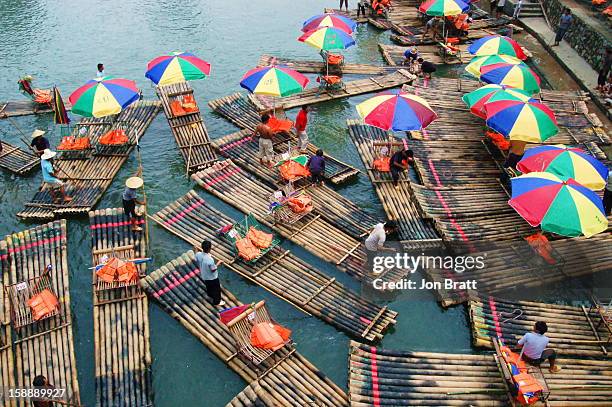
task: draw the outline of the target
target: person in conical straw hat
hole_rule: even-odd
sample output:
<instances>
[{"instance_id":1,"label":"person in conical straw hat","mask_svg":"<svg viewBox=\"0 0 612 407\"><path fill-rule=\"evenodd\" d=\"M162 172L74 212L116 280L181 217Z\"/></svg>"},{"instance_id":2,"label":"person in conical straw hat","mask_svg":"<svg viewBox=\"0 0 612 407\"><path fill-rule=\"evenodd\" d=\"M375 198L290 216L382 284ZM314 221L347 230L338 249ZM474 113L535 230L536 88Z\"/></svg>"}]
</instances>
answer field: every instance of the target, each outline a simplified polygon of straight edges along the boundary
<instances>
[{"instance_id":1,"label":"person in conical straw hat","mask_svg":"<svg viewBox=\"0 0 612 407\"><path fill-rule=\"evenodd\" d=\"M145 203L137 199L137 189L143 186L144 182L142 178L137 176L134 176L127 179L125 184L126 188L124 190L122 195L124 212L131 222L133 232L138 232L142 231L142 228L138 226L138 216L136 212L136 205L144 205Z\"/></svg>"},{"instance_id":2,"label":"person in conical straw hat","mask_svg":"<svg viewBox=\"0 0 612 407\"><path fill-rule=\"evenodd\" d=\"M50 149L50 144L47 138L43 136L47 133L45 131L38 129L33 131L31 137L32 141L30 145L35 153L40 157L46 149Z\"/></svg>"},{"instance_id":3,"label":"person in conical straw hat","mask_svg":"<svg viewBox=\"0 0 612 407\"><path fill-rule=\"evenodd\" d=\"M59 177L53 165L53 159L57 153L47 148L43 152L41 156L41 166L43 178L43 185L48 189L54 203L59 203L59 198L57 194L58 190L61 194L62 201L66 203L71 201L73 199L66 195L64 183Z\"/></svg>"}]
</instances>

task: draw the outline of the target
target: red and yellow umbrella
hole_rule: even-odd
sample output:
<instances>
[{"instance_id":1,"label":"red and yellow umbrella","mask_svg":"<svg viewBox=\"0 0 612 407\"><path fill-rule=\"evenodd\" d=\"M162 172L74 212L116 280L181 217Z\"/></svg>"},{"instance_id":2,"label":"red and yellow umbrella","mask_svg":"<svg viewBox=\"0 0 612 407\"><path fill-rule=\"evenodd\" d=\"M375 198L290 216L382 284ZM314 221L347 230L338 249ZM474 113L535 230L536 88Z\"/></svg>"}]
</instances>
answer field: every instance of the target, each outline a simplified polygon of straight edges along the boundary
<instances>
[{"instance_id":1,"label":"red and yellow umbrella","mask_svg":"<svg viewBox=\"0 0 612 407\"><path fill-rule=\"evenodd\" d=\"M105 76L105 77L93 79L89 81L84 85L76 90L69 96L69 100L72 105L72 112L87 117L103 117L119 113L126 107L140 98L139 90L134 81L126 79Z\"/></svg>"},{"instance_id":2,"label":"red and yellow umbrella","mask_svg":"<svg viewBox=\"0 0 612 407\"><path fill-rule=\"evenodd\" d=\"M158 57L152 60L148 64L145 76L158 85L166 85L189 80L202 79L209 75L211 67L209 63L197 57L193 54L188 52L175 52Z\"/></svg>"}]
</instances>

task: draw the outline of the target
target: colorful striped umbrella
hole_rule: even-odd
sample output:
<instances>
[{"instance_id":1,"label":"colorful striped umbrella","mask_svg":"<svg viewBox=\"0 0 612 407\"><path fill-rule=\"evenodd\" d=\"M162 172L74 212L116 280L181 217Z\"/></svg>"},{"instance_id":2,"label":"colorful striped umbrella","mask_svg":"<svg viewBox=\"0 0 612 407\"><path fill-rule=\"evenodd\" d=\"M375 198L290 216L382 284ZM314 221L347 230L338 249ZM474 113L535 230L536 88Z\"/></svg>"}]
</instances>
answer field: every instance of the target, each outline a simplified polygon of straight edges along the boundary
<instances>
[{"instance_id":1,"label":"colorful striped umbrella","mask_svg":"<svg viewBox=\"0 0 612 407\"><path fill-rule=\"evenodd\" d=\"M479 39L470 45L468 49L469 53L476 56L482 56L502 54L512 56L525 61L527 57L519 44L515 41L508 37L497 35L493 35Z\"/></svg>"},{"instance_id":2,"label":"colorful striped umbrella","mask_svg":"<svg viewBox=\"0 0 612 407\"><path fill-rule=\"evenodd\" d=\"M244 75L239 85L252 93L280 97L287 96L301 92L306 86L309 81L308 78L301 74L284 66L278 66L273 65L269 66L256 68L249 71Z\"/></svg>"},{"instance_id":3,"label":"colorful striped umbrella","mask_svg":"<svg viewBox=\"0 0 612 407\"><path fill-rule=\"evenodd\" d=\"M114 78L110 76L106 76L101 78L96 78L89 81L70 95L69 100L72 105L72 112L87 117L103 117L119 113L124 108L137 101L140 97L139 91L134 81L120 78Z\"/></svg>"},{"instance_id":4,"label":"colorful striped umbrella","mask_svg":"<svg viewBox=\"0 0 612 407\"><path fill-rule=\"evenodd\" d=\"M349 34L350 34L356 29L357 23L348 17L339 14L329 13L325 13L310 18L303 23L302 31L306 32L317 29L321 27L333 27L342 30Z\"/></svg>"},{"instance_id":5,"label":"colorful striped umbrella","mask_svg":"<svg viewBox=\"0 0 612 407\"><path fill-rule=\"evenodd\" d=\"M191 80L202 79L209 75L211 67L209 63L197 57L193 54L188 52L173 52L167 55L160 56L150 61L147 66L147 73L144 75L157 85L166 85Z\"/></svg>"},{"instance_id":6,"label":"colorful striped umbrella","mask_svg":"<svg viewBox=\"0 0 612 407\"><path fill-rule=\"evenodd\" d=\"M465 68L466 71L476 78L480 78L481 73L480 71L481 67L490 65L494 64L505 63L515 65L521 64L523 62L521 60L512 56L506 55L487 55L473 58L470 62Z\"/></svg>"},{"instance_id":7,"label":"colorful striped umbrella","mask_svg":"<svg viewBox=\"0 0 612 407\"><path fill-rule=\"evenodd\" d=\"M323 50L345 49L355 44L353 37L351 35L340 29L332 27L321 27L307 32L298 38L298 41L303 42L315 48Z\"/></svg>"},{"instance_id":8,"label":"colorful striped umbrella","mask_svg":"<svg viewBox=\"0 0 612 407\"><path fill-rule=\"evenodd\" d=\"M553 112L545 105L539 102L506 99L505 100L490 101L484 105L487 114L486 125L512 140L518 140L533 143L539 143L557 134L558 130L556 118Z\"/></svg>"},{"instance_id":9,"label":"colorful striped umbrella","mask_svg":"<svg viewBox=\"0 0 612 407\"><path fill-rule=\"evenodd\" d=\"M428 15L433 16L452 16L460 14L469 11L469 4L461 0L429 0L419 5L419 11Z\"/></svg>"},{"instance_id":10,"label":"colorful striped umbrella","mask_svg":"<svg viewBox=\"0 0 612 407\"><path fill-rule=\"evenodd\" d=\"M573 179L592 190L601 190L605 187L608 176L608 170L605 165L581 149L568 147L564 145L546 145L528 149L525 153L523 157L517 166L517 169L524 173L537 172L547 172L552 173L560 177L568 177Z\"/></svg>"},{"instance_id":11,"label":"colorful striped umbrella","mask_svg":"<svg viewBox=\"0 0 612 407\"><path fill-rule=\"evenodd\" d=\"M525 64L520 64L516 65L504 63L505 64L494 64L481 67L481 73L480 80L487 83L505 85L525 90L533 94L540 92L540 79L538 75Z\"/></svg>"},{"instance_id":12,"label":"colorful striped umbrella","mask_svg":"<svg viewBox=\"0 0 612 407\"><path fill-rule=\"evenodd\" d=\"M536 99L532 99L529 93L523 90L510 87L503 85L489 84L464 95L462 99L472 113L481 118L486 120L486 113L485 104L494 96L497 98L493 100L500 100L503 98L511 100L531 101L535 102L539 101Z\"/></svg>"},{"instance_id":13,"label":"colorful striped umbrella","mask_svg":"<svg viewBox=\"0 0 612 407\"><path fill-rule=\"evenodd\" d=\"M380 128L384 130L402 131L419 130L427 126L438 117L436 113L430 107L426 100L415 95L409 94L400 90L393 90L380 93L356 106L357 111L366 124Z\"/></svg>"},{"instance_id":14,"label":"colorful striped umbrella","mask_svg":"<svg viewBox=\"0 0 612 407\"><path fill-rule=\"evenodd\" d=\"M534 172L516 177L511 179L512 191L512 196L508 203L532 226L541 226L542 230L570 237L576 237L583 234L587 237L606 231L608 224L601 198L594 192L570 178L562 177L546 172Z\"/></svg>"}]
</instances>

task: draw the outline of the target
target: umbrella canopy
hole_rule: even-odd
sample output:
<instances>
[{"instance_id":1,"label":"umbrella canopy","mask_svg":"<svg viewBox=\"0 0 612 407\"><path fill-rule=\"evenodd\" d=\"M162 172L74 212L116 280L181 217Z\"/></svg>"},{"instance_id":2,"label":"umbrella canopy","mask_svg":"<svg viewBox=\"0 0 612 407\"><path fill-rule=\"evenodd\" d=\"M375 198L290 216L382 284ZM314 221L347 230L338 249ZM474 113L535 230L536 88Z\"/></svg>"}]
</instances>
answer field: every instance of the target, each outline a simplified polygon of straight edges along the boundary
<instances>
[{"instance_id":1,"label":"umbrella canopy","mask_svg":"<svg viewBox=\"0 0 612 407\"><path fill-rule=\"evenodd\" d=\"M481 73L480 69L484 66L488 66L494 64L506 63L507 64L517 65L523 63L520 59L507 55L487 55L473 58L470 62L465 68L466 71L476 78L480 78Z\"/></svg>"},{"instance_id":2,"label":"umbrella canopy","mask_svg":"<svg viewBox=\"0 0 612 407\"><path fill-rule=\"evenodd\" d=\"M211 67L209 63L197 57L193 54L188 52L173 52L167 55L160 56L150 61L147 66L147 73L144 75L157 85L166 85L191 80L202 79L209 75Z\"/></svg>"},{"instance_id":3,"label":"umbrella canopy","mask_svg":"<svg viewBox=\"0 0 612 407\"><path fill-rule=\"evenodd\" d=\"M303 154L295 156L286 159L282 159L278 161L275 165L275 167L277 167L281 165L287 161L294 161L299 164L305 167L307 163L309 158L307 155Z\"/></svg>"},{"instance_id":4,"label":"umbrella canopy","mask_svg":"<svg viewBox=\"0 0 612 407\"><path fill-rule=\"evenodd\" d=\"M601 198L594 192L570 178L561 178L556 175L545 172L534 172L516 177L511 179L512 189L512 196L508 203L532 226L541 226L542 230L570 237L576 237L582 234L588 237L607 230L608 224Z\"/></svg>"},{"instance_id":5,"label":"umbrella canopy","mask_svg":"<svg viewBox=\"0 0 612 407\"><path fill-rule=\"evenodd\" d=\"M524 173L539 172L548 172L556 175L560 177L569 177L581 184L592 190L600 190L605 187L608 176L608 169L604 164L582 150L577 148L571 148L564 145L547 145L528 149L521 160L517 165L517 169Z\"/></svg>"},{"instance_id":6,"label":"umbrella canopy","mask_svg":"<svg viewBox=\"0 0 612 407\"><path fill-rule=\"evenodd\" d=\"M348 17L339 14L329 13L325 13L310 18L303 23L302 31L306 32L317 29L321 27L331 27L339 29L349 34L350 34L356 29L357 23Z\"/></svg>"},{"instance_id":7,"label":"umbrella canopy","mask_svg":"<svg viewBox=\"0 0 612 407\"><path fill-rule=\"evenodd\" d=\"M419 11L428 15L433 16L451 16L460 14L469 11L469 4L461 0L429 0L419 5Z\"/></svg>"},{"instance_id":8,"label":"umbrella canopy","mask_svg":"<svg viewBox=\"0 0 612 407\"><path fill-rule=\"evenodd\" d=\"M482 56L502 54L512 56L525 61L527 57L520 46L517 42L508 37L497 35L493 35L479 39L470 45L468 49L469 53L476 56Z\"/></svg>"},{"instance_id":9,"label":"umbrella canopy","mask_svg":"<svg viewBox=\"0 0 612 407\"><path fill-rule=\"evenodd\" d=\"M139 91L134 81L120 78L114 78L110 76L92 79L76 90L70 95L69 100L72 105L72 112L87 117L103 117L119 113L122 109L139 100L140 96Z\"/></svg>"},{"instance_id":10,"label":"umbrella canopy","mask_svg":"<svg viewBox=\"0 0 612 407\"><path fill-rule=\"evenodd\" d=\"M430 107L426 100L415 95L409 94L400 90L390 90L392 91L383 92L357 105L356 109L366 124L371 125L386 130L402 131L419 130L427 126L438 117L436 113Z\"/></svg>"},{"instance_id":11,"label":"umbrella canopy","mask_svg":"<svg viewBox=\"0 0 612 407\"><path fill-rule=\"evenodd\" d=\"M52 104L53 102L54 122L57 124L69 124L70 120L61 95L58 88L54 86L53 91L53 97Z\"/></svg>"},{"instance_id":12,"label":"umbrella canopy","mask_svg":"<svg viewBox=\"0 0 612 407\"><path fill-rule=\"evenodd\" d=\"M537 99L532 99L529 93L523 90L509 87L504 85L489 84L464 95L462 99L472 113L481 118L486 120L486 110L485 105L491 98L495 96L495 100L507 99L512 100L530 101L537 102Z\"/></svg>"},{"instance_id":13,"label":"umbrella canopy","mask_svg":"<svg viewBox=\"0 0 612 407\"><path fill-rule=\"evenodd\" d=\"M516 65L504 63L505 64L494 64L481 67L481 74L480 78L483 82L510 86L516 88L522 89L531 93L532 94L540 92L540 79L538 75L525 64L520 64Z\"/></svg>"},{"instance_id":14,"label":"umbrella canopy","mask_svg":"<svg viewBox=\"0 0 612 407\"><path fill-rule=\"evenodd\" d=\"M301 92L306 86L309 81L305 76L284 66L273 66L259 67L248 71L243 77L239 85L252 93L280 97L291 95Z\"/></svg>"},{"instance_id":15,"label":"umbrella canopy","mask_svg":"<svg viewBox=\"0 0 612 407\"><path fill-rule=\"evenodd\" d=\"M553 112L545 105L539 102L506 99L506 100L489 101L485 106L487 117L487 126L504 135L512 140L518 140L533 143L539 143L555 135L558 131L556 118Z\"/></svg>"},{"instance_id":16,"label":"umbrella canopy","mask_svg":"<svg viewBox=\"0 0 612 407\"><path fill-rule=\"evenodd\" d=\"M340 29L332 27L321 27L307 32L298 38L298 40L318 49L324 50L345 49L355 44L353 37L351 35Z\"/></svg>"}]
</instances>

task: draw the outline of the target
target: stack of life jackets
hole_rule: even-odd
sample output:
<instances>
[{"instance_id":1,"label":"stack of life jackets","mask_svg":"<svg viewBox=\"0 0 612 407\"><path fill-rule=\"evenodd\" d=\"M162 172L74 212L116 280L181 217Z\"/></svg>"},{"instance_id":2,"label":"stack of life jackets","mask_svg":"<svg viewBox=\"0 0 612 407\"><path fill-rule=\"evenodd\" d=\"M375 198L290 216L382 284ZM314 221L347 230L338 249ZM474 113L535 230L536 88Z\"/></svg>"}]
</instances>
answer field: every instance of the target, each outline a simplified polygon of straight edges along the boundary
<instances>
[{"instance_id":1,"label":"stack of life jackets","mask_svg":"<svg viewBox=\"0 0 612 407\"><path fill-rule=\"evenodd\" d=\"M327 63L334 66L336 65L340 65L343 63L344 59L343 55L329 53L327 56Z\"/></svg>"},{"instance_id":2,"label":"stack of life jackets","mask_svg":"<svg viewBox=\"0 0 612 407\"><path fill-rule=\"evenodd\" d=\"M96 271L96 275L102 280L108 283L121 282L128 282L137 281L139 277L136 265L132 262L122 260L114 257L107 261L103 267Z\"/></svg>"},{"instance_id":3,"label":"stack of life jackets","mask_svg":"<svg viewBox=\"0 0 612 407\"><path fill-rule=\"evenodd\" d=\"M182 101L177 99L170 103L170 108L172 112L173 116L182 116L191 113L199 112L199 108L192 94L188 94L183 97Z\"/></svg>"},{"instance_id":4,"label":"stack of life jackets","mask_svg":"<svg viewBox=\"0 0 612 407\"><path fill-rule=\"evenodd\" d=\"M526 363L520 359L520 355L513 352L506 346L502 346L500 349L504 360L510 369L513 383L516 387L516 400L522 405L528 405L533 404L542 399L544 389L542 386L533 376L526 372L527 368Z\"/></svg>"},{"instance_id":5,"label":"stack of life jackets","mask_svg":"<svg viewBox=\"0 0 612 407\"><path fill-rule=\"evenodd\" d=\"M510 143L502 134L492 131L486 131L485 135L501 150L503 151L507 151L510 147Z\"/></svg>"},{"instance_id":6,"label":"stack of life jackets","mask_svg":"<svg viewBox=\"0 0 612 407\"><path fill-rule=\"evenodd\" d=\"M259 322L254 325L250 334L250 342L255 347L275 351L283 347L289 339L291 334L291 330L271 322Z\"/></svg>"},{"instance_id":7,"label":"stack of life jackets","mask_svg":"<svg viewBox=\"0 0 612 407\"><path fill-rule=\"evenodd\" d=\"M261 250L269 248L272 243L273 235L259 230L251 226L244 238L238 237L235 242L235 245L238 252L238 256L247 261L251 261L257 258L261 255Z\"/></svg>"},{"instance_id":8,"label":"stack of life jackets","mask_svg":"<svg viewBox=\"0 0 612 407\"><path fill-rule=\"evenodd\" d=\"M122 145L126 144L129 140L124 129L115 129L110 131L105 134L99 139L99 143L103 145Z\"/></svg>"},{"instance_id":9,"label":"stack of life jackets","mask_svg":"<svg viewBox=\"0 0 612 407\"><path fill-rule=\"evenodd\" d=\"M50 315L59 310L59 303L57 298L53 292L48 289L44 289L39 293L33 296L29 299L27 303L31 310L34 320L38 321Z\"/></svg>"},{"instance_id":10,"label":"stack of life jackets","mask_svg":"<svg viewBox=\"0 0 612 407\"><path fill-rule=\"evenodd\" d=\"M269 120L267 124L270 129L273 133L285 132L289 132L293 127L294 123L290 120L283 120L279 119L274 116L270 116Z\"/></svg>"},{"instance_id":11,"label":"stack of life jackets","mask_svg":"<svg viewBox=\"0 0 612 407\"><path fill-rule=\"evenodd\" d=\"M67 136L63 137L60 143L57 148L57 150L62 151L66 151L85 150L91 148L90 138L86 137L81 137Z\"/></svg>"},{"instance_id":12,"label":"stack of life jackets","mask_svg":"<svg viewBox=\"0 0 612 407\"><path fill-rule=\"evenodd\" d=\"M293 160L289 159L279 166L279 171L284 180L288 181L292 181L299 178L304 177L310 176L310 172L307 167Z\"/></svg>"},{"instance_id":13,"label":"stack of life jackets","mask_svg":"<svg viewBox=\"0 0 612 407\"><path fill-rule=\"evenodd\" d=\"M246 237L252 242L255 247L262 249L267 249L271 244L273 239L273 235L259 230L251 226L248 231Z\"/></svg>"},{"instance_id":14,"label":"stack of life jackets","mask_svg":"<svg viewBox=\"0 0 612 407\"><path fill-rule=\"evenodd\" d=\"M524 238L534 251L536 253L544 259L548 263L552 265L556 264L557 262L553 256L552 252L553 250L548 239L541 233L539 232L532 235L528 236Z\"/></svg>"},{"instance_id":15,"label":"stack of life jackets","mask_svg":"<svg viewBox=\"0 0 612 407\"><path fill-rule=\"evenodd\" d=\"M309 195L303 194L296 197L291 197L287 199L287 204L293 213L306 213L312 211L312 199Z\"/></svg>"},{"instance_id":16,"label":"stack of life jackets","mask_svg":"<svg viewBox=\"0 0 612 407\"><path fill-rule=\"evenodd\" d=\"M380 156L374 160L372 164L372 168L380 172L390 172L390 165L391 157L387 156Z\"/></svg>"}]
</instances>

